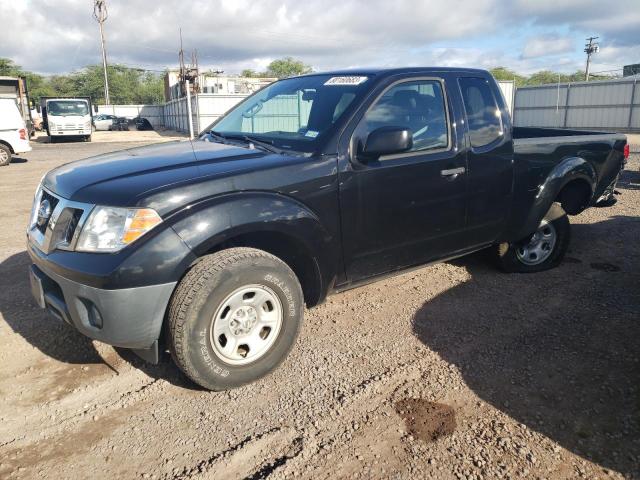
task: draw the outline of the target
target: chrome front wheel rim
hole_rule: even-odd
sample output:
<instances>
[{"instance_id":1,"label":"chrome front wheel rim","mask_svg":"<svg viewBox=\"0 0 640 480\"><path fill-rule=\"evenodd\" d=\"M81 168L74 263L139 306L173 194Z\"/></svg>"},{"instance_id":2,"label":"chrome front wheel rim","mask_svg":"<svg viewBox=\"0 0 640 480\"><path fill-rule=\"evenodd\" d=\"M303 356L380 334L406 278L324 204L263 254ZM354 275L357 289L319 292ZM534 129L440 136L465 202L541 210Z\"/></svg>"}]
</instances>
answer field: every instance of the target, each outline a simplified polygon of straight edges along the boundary
<instances>
[{"instance_id":1,"label":"chrome front wheel rim","mask_svg":"<svg viewBox=\"0 0 640 480\"><path fill-rule=\"evenodd\" d=\"M9 155L7 151L3 149L0 149L0 162L5 162L9 159Z\"/></svg>"},{"instance_id":2,"label":"chrome front wheel rim","mask_svg":"<svg viewBox=\"0 0 640 480\"><path fill-rule=\"evenodd\" d=\"M283 323L283 309L280 299L274 291L265 285L253 284L236 289L224 299L214 314L210 331L210 341L214 352L219 359L230 365L244 365L256 361L268 352L277 338Z\"/></svg>"},{"instance_id":3,"label":"chrome front wheel rim","mask_svg":"<svg viewBox=\"0 0 640 480\"><path fill-rule=\"evenodd\" d=\"M555 228L551 222L543 220L538 228L526 244L519 245L516 249L516 255L519 261L527 265L538 265L546 261L554 250L557 239L557 233Z\"/></svg>"}]
</instances>

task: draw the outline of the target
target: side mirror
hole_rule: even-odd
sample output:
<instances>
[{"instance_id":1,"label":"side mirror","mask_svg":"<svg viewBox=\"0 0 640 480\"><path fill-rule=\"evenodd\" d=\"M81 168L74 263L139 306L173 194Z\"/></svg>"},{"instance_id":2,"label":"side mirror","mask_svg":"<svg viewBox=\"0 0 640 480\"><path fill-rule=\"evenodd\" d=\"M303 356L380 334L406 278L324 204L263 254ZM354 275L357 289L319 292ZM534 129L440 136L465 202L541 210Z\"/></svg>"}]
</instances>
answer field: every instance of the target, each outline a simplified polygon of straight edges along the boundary
<instances>
[{"instance_id":1,"label":"side mirror","mask_svg":"<svg viewBox=\"0 0 640 480\"><path fill-rule=\"evenodd\" d=\"M375 159L383 155L387 155L404 152L410 150L413 146L413 138L412 133L409 129L402 127L388 126L386 127L381 127L371 132L366 139L364 146L359 156L365 159Z\"/></svg>"}]
</instances>

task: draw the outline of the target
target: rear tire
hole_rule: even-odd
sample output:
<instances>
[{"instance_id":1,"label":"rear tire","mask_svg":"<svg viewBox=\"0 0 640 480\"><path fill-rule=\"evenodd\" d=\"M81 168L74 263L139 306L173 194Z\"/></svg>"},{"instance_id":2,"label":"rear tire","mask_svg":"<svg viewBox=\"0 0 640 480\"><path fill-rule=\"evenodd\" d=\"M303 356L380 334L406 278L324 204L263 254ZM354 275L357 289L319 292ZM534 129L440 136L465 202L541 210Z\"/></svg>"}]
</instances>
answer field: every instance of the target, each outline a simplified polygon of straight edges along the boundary
<instances>
[{"instance_id":1,"label":"rear tire","mask_svg":"<svg viewBox=\"0 0 640 480\"><path fill-rule=\"evenodd\" d=\"M555 267L561 263L567 251L570 242L571 232L570 222L566 213L558 203L554 203L549 211L542 220L536 232L527 238L517 242L499 244L494 249L501 269L510 273L532 273L547 270Z\"/></svg>"},{"instance_id":2,"label":"rear tire","mask_svg":"<svg viewBox=\"0 0 640 480\"><path fill-rule=\"evenodd\" d=\"M286 357L297 337L303 320L303 296L300 284L293 271L281 260L267 252L250 248L231 248L204 257L185 276L176 288L169 306L167 325L169 345L172 356L177 365L191 380L205 388L216 391L238 387L261 378L275 369Z\"/></svg>"},{"instance_id":3,"label":"rear tire","mask_svg":"<svg viewBox=\"0 0 640 480\"><path fill-rule=\"evenodd\" d=\"M0 144L0 166L6 166L10 164L12 158L12 154L10 148L4 144Z\"/></svg>"}]
</instances>

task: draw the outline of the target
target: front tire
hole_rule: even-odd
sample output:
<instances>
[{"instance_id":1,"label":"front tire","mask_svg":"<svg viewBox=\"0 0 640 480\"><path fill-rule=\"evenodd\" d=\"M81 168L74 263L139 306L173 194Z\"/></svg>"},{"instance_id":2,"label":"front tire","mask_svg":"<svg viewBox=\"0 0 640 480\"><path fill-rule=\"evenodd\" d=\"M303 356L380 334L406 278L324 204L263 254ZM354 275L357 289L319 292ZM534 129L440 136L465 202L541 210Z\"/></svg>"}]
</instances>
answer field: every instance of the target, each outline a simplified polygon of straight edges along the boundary
<instances>
[{"instance_id":1,"label":"front tire","mask_svg":"<svg viewBox=\"0 0 640 480\"><path fill-rule=\"evenodd\" d=\"M558 203L554 203L543 219L535 232L530 236L518 242L504 243L496 246L496 252L499 265L504 271L511 273L532 273L547 270L555 267L561 263L567 251L570 242L571 232L570 222L566 213Z\"/></svg>"},{"instance_id":2,"label":"front tire","mask_svg":"<svg viewBox=\"0 0 640 480\"><path fill-rule=\"evenodd\" d=\"M250 248L231 248L204 257L188 272L176 288L169 306L167 327L170 351L175 362L190 379L207 389L220 390L235 388L263 377L273 370L286 358L298 335L303 320L303 295L297 276L284 262L267 252Z\"/></svg>"}]
</instances>

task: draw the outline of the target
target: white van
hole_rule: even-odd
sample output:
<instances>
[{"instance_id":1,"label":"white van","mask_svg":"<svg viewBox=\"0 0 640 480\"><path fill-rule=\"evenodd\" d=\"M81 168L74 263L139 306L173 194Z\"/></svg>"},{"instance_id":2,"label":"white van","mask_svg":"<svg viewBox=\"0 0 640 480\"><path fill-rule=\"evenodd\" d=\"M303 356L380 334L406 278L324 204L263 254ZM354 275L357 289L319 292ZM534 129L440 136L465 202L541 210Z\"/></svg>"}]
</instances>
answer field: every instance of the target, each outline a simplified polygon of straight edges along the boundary
<instances>
[{"instance_id":1,"label":"white van","mask_svg":"<svg viewBox=\"0 0 640 480\"><path fill-rule=\"evenodd\" d=\"M12 154L16 154L31 151L28 132L17 105L15 99L9 98L0 98L0 166L8 165L11 161Z\"/></svg>"}]
</instances>

